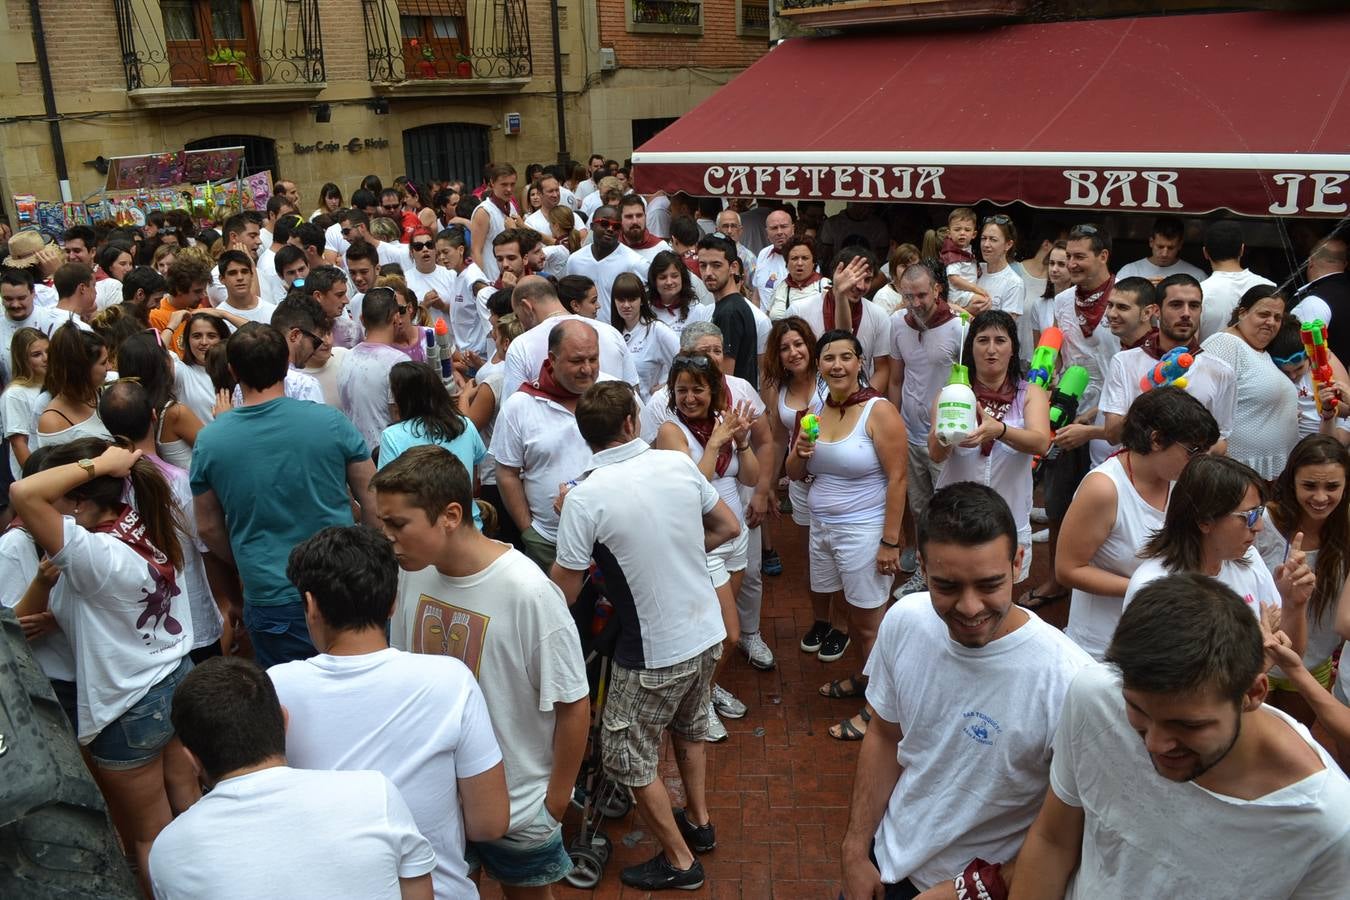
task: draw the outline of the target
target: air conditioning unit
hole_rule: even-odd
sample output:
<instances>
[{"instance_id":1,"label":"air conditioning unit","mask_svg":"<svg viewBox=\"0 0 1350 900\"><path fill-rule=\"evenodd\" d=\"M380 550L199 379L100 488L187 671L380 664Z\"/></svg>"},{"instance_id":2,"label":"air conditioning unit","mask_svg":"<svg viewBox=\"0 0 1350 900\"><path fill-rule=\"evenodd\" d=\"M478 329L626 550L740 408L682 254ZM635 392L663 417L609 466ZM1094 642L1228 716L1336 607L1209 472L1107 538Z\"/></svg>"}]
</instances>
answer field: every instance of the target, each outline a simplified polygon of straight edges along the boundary
<instances>
[{"instance_id":1,"label":"air conditioning unit","mask_svg":"<svg viewBox=\"0 0 1350 900\"><path fill-rule=\"evenodd\" d=\"M617 58L614 48L601 48L600 50L600 67L601 71L613 71L617 69Z\"/></svg>"}]
</instances>

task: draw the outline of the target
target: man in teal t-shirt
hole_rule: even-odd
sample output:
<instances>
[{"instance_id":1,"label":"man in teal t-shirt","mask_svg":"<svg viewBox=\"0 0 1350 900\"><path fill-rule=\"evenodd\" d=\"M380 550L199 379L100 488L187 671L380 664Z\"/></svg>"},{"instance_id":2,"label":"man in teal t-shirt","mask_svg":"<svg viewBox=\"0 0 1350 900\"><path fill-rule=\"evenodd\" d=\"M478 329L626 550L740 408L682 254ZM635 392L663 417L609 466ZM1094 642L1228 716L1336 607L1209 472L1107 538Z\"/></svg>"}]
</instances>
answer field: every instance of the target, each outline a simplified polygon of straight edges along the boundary
<instances>
[{"instance_id":1,"label":"man in teal t-shirt","mask_svg":"<svg viewBox=\"0 0 1350 900\"><path fill-rule=\"evenodd\" d=\"M218 417L197 435L190 472L199 534L214 555L236 563L244 589L244 625L248 629L258 664L265 667L315 654L306 626L302 599L287 578L286 569L291 548L325 527L352 524L351 498L358 500L364 522L375 524L375 508L368 489L374 469L363 437L337 409L284 396L284 381L290 357L284 336L269 325L250 323L234 333L227 343L227 360L242 389L243 405Z\"/></svg>"}]
</instances>

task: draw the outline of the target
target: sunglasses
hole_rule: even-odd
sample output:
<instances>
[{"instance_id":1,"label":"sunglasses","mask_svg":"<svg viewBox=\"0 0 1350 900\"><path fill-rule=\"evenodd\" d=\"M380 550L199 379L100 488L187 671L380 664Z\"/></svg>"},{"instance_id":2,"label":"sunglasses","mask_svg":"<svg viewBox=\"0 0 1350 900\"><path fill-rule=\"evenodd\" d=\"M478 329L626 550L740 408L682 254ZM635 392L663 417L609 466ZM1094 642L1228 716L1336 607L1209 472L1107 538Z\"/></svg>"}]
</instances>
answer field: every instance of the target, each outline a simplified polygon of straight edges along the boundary
<instances>
[{"instance_id":1,"label":"sunglasses","mask_svg":"<svg viewBox=\"0 0 1350 900\"><path fill-rule=\"evenodd\" d=\"M411 311L412 307L405 305L397 305L395 308L397 313L403 315L408 315Z\"/></svg>"},{"instance_id":2,"label":"sunglasses","mask_svg":"<svg viewBox=\"0 0 1350 900\"><path fill-rule=\"evenodd\" d=\"M354 229L350 227L340 229L341 236L345 237L349 236Z\"/></svg>"},{"instance_id":3,"label":"sunglasses","mask_svg":"<svg viewBox=\"0 0 1350 900\"><path fill-rule=\"evenodd\" d=\"M315 348L317 350L328 344L328 340L305 329L296 326L296 329L305 337L312 341Z\"/></svg>"},{"instance_id":4,"label":"sunglasses","mask_svg":"<svg viewBox=\"0 0 1350 900\"><path fill-rule=\"evenodd\" d=\"M401 205L397 204L392 205L388 205L382 204L381 209L387 212L396 212L401 209Z\"/></svg>"},{"instance_id":5,"label":"sunglasses","mask_svg":"<svg viewBox=\"0 0 1350 900\"><path fill-rule=\"evenodd\" d=\"M1248 530L1254 528L1261 519L1266 508L1263 504L1246 511L1238 511L1228 514L1243 519Z\"/></svg>"},{"instance_id":6,"label":"sunglasses","mask_svg":"<svg viewBox=\"0 0 1350 900\"><path fill-rule=\"evenodd\" d=\"M1100 231L1097 226L1090 224L1075 225L1070 234L1075 233L1082 235L1092 235L1096 234Z\"/></svg>"},{"instance_id":7,"label":"sunglasses","mask_svg":"<svg viewBox=\"0 0 1350 900\"><path fill-rule=\"evenodd\" d=\"M410 243L410 249L413 251L421 251L431 249L434 247L434 242L428 241L414 241Z\"/></svg>"},{"instance_id":8,"label":"sunglasses","mask_svg":"<svg viewBox=\"0 0 1350 900\"><path fill-rule=\"evenodd\" d=\"M1287 357L1271 356L1272 361L1276 364L1276 366L1282 368L1302 363L1308 357L1305 351L1300 350Z\"/></svg>"},{"instance_id":9,"label":"sunglasses","mask_svg":"<svg viewBox=\"0 0 1350 900\"><path fill-rule=\"evenodd\" d=\"M711 369L714 365L710 357L702 354L697 355L676 357L672 364L672 368L704 371Z\"/></svg>"},{"instance_id":10,"label":"sunglasses","mask_svg":"<svg viewBox=\"0 0 1350 900\"><path fill-rule=\"evenodd\" d=\"M619 219L603 218L596 218L592 220L594 225L612 229L620 227L621 223Z\"/></svg>"},{"instance_id":11,"label":"sunglasses","mask_svg":"<svg viewBox=\"0 0 1350 900\"><path fill-rule=\"evenodd\" d=\"M1199 445L1191 446L1183 445L1186 451L1188 459L1190 459L1204 452L1205 448Z\"/></svg>"},{"instance_id":12,"label":"sunglasses","mask_svg":"<svg viewBox=\"0 0 1350 900\"><path fill-rule=\"evenodd\" d=\"M990 224L1005 225L1011 225L1013 221L1010 217L1002 214L995 214L984 219L982 224L986 225Z\"/></svg>"}]
</instances>

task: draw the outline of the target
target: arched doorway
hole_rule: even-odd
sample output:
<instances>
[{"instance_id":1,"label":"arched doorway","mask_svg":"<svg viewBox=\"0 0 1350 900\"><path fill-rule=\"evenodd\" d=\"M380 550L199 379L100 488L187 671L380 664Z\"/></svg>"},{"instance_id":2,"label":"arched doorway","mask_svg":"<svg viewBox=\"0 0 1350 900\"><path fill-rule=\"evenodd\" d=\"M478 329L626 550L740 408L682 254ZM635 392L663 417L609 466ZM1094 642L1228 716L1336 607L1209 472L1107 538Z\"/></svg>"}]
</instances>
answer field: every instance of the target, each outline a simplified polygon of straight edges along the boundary
<instances>
[{"instance_id":1,"label":"arched doorway","mask_svg":"<svg viewBox=\"0 0 1350 900\"><path fill-rule=\"evenodd\" d=\"M265 171L270 171L275 179L282 177L278 164L275 141L268 138L245 135L219 135L185 143L185 150L205 150L232 147L244 147L244 156L240 176L246 176Z\"/></svg>"},{"instance_id":2,"label":"arched doorway","mask_svg":"<svg viewBox=\"0 0 1350 900\"><path fill-rule=\"evenodd\" d=\"M446 123L422 126L405 130L403 136L406 175L421 186L436 180L461 180L471 189L480 185L484 168L489 160L488 126Z\"/></svg>"}]
</instances>

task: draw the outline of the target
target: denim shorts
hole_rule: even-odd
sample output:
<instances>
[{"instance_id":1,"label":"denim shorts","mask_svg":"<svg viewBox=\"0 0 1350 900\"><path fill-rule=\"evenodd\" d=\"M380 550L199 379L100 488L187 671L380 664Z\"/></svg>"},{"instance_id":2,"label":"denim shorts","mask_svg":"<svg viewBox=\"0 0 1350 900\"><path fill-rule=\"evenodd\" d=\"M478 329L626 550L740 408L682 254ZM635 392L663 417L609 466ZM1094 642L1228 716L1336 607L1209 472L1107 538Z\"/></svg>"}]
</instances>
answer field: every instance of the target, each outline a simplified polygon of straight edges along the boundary
<instances>
[{"instance_id":1,"label":"denim shorts","mask_svg":"<svg viewBox=\"0 0 1350 900\"><path fill-rule=\"evenodd\" d=\"M529 825L498 840L486 842L467 842L466 859L471 870L480 865L488 875L503 885L518 887L536 887L556 883L572 870L572 862L563 842L561 826L548 812L542 801L535 816Z\"/></svg>"},{"instance_id":2,"label":"denim shorts","mask_svg":"<svg viewBox=\"0 0 1350 900\"><path fill-rule=\"evenodd\" d=\"M185 655L176 669L158 683L140 700L118 718L106 726L88 746L89 753L100 768L110 770L130 770L142 767L155 759L174 735L170 714L174 691L192 669L191 660Z\"/></svg>"}]
</instances>

